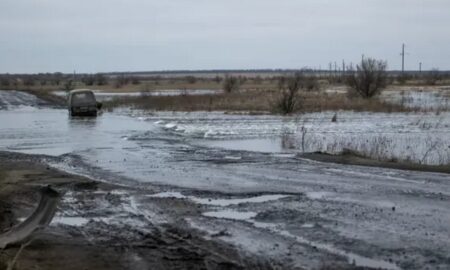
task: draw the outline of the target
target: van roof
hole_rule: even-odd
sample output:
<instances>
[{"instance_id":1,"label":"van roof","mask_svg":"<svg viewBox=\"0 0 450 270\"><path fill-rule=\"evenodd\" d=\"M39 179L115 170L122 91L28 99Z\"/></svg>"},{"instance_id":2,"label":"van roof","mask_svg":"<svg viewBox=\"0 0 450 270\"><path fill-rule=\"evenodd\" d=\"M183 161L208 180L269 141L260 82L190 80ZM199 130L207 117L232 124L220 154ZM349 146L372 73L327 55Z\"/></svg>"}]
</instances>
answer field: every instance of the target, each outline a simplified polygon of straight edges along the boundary
<instances>
[{"instance_id":1,"label":"van roof","mask_svg":"<svg viewBox=\"0 0 450 270\"><path fill-rule=\"evenodd\" d=\"M70 94L79 93L85 92L89 92L93 93L93 91L88 89L78 89L74 90L72 90L68 93Z\"/></svg>"}]
</instances>

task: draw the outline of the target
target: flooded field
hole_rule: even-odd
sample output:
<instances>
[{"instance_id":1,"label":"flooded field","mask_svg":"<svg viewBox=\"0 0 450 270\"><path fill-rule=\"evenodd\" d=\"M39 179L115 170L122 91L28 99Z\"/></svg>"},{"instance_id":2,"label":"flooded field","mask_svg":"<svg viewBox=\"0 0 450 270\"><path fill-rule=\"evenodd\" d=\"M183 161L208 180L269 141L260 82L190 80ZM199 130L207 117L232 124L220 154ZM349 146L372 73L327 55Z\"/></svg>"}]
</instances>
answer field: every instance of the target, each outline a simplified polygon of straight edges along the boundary
<instances>
[{"instance_id":1,"label":"flooded field","mask_svg":"<svg viewBox=\"0 0 450 270\"><path fill-rule=\"evenodd\" d=\"M36 100L24 94L0 92L1 99L8 100L0 111L0 150L31 154L50 166L105 182L122 185L124 189L107 194L95 194L89 199L80 192L66 193L62 206L67 211L59 213L51 226L68 226L87 231L106 224L145 232L149 224L182 224L186 229L202 233L205 238L230 244L243 252L283 262L284 268L318 269L325 260L343 263L349 269L358 267L390 269L423 269L425 265L435 269L449 268L450 232L447 226L450 222L450 182L447 174L431 173L324 163L300 158L295 154L304 151L331 150L337 152L351 140L369 140L369 134L398 134L399 141L412 136L435 139L441 138L444 144L448 143L449 115L444 113L439 116L431 114L378 114L341 112L336 123L331 122L332 113L313 114L296 117L233 115L216 112L178 113L164 112L148 114L136 111L123 110L104 114L92 119L69 117L67 111L36 105ZM435 157L431 155L424 160L431 162ZM395 141L387 147L399 144Z\"/></svg>"},{"instance_id":2,"label":"flooded field","mask_svg":"<svg viewBox=\"0 0 450 270\"><path fill-rule=\"evenodd\" d=\"M390 91L386 91L382 93L381 98L388 102L398 104L410 108L414 108L420 110L450 110L450 89L446 87L429 90L421 89L413 91L402 90Z\"/></svg>"},{"instance_id":3,"label":"flooded field","mask_svg":"<svg viewBox=\"0 0 450 270\"><path fill-rule=\"evenodd\" d=\"M136 92L110 92L97 90L93 90L97 100L100 101L108 101L116 98L127 97L152 96L167 96L188 95L208 95L217 94L223 92L220 90L209 90L197 89L199 90L192 89L188 89L184 90L180 89L168 89L166 90L156 90ZM67 93L66 91L54 91L53 94L62 97L66 97Z\"/></svg>"}]
</instances>

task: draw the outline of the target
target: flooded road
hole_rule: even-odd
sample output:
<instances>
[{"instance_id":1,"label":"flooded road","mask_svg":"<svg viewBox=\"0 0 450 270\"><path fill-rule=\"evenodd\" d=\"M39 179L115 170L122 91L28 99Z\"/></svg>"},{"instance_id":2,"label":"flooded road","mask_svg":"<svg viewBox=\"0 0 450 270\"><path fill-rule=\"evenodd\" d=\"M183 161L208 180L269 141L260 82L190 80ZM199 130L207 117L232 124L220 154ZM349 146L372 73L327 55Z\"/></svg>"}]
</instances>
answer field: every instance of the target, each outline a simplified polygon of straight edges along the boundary
<instances>
[{"instance_id":1,"label":"flooded road","mask_svg":"<svg viewBox=\"0 0 450 270\"><path fill-rule=\"evenodd\" d=\"M186 204L196 210L182 218L193 229L203 231L206 236L230 243L246 252L274 258L285 262L288 267L319 268L323 261L333 260L345 262L349 265L388 269L445 269L450 267L450 208L450 176L443 174L322 163L296 157L294 149L280 139L285 134L297 133L298 118L287 119L275 116L219 116L215 114L156 114L148 118L124 113L105 113L95 119L69 118L67 110L31 107L9 102L0 112L0 150L43 155L48 163L57 168L126 186L137 187L145 192L137 196L120 194L129 198L130 204L126 211L135 211L155 222L160 218L147 207L150 201L160 200L168 205ZM82 216L67 220L60 216L58 222L83 227L87 222ZM226 125L220 128L211 129L212 123L217 123L217 116L224 123L228 121L239 124L232 130ZM158 187L161 192L155 194L144 191L150 187ZM8 95L16 97L17 93L0 94L2 100ZM174 118L180 120L175 125Z\"/></svg>"}]
</instances>

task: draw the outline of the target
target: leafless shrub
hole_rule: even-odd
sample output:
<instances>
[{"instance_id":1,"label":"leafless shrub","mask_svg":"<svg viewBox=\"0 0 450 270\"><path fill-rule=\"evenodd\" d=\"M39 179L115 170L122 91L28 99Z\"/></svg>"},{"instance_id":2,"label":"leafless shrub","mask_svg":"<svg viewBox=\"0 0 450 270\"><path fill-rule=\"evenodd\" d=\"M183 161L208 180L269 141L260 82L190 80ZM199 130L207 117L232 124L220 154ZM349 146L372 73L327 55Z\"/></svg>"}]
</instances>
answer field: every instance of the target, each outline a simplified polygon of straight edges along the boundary
<instances>
[{"instance_id":1,"label":"leafless shrub","mask_svg":"<svg viewBox=\"0 0 450 270\"><path fill-rule=\"evenodd\" d=\"M125 85L126 85L130 82L130 78L127 76L123 74L119 75L118 75L115 82L115 86L116 88L120 88Z\"/></svg>"},{"instance_id":2,"label":"leafless shrub","mask_svg":"<svg viewBox=\"0 0 450 270\"><path fill-rule=\"evenodd\" d=\"M385 61L373 59L374 58L364 58L358 66L356 70L349 70L350 75L347 76L347 84L353 91L359 95L364 98L370 98L376 95L387 86L387 71L386 73L387 64Z\"/></svg>"},{"instance_id":3,"label":"leafless shrub","mask_svg":"<svg viewBox=\"0 0 450 270\"><path fill-rule=\"evenodd\" d=\"M81 80L84 84L88 86L92 86L95 82L95 76L93 75L86 75L84 76L83 76Z\"/></svg>"},{"instance_id":4,"label":"leafless shrub","mask_svg":"<svg viewBox=\"0 0 450 270\"><path fill-rule=\"evenodd\" d=\"M224 92L229 93L238 91L240 86L240 79L236 77L232 76L226 76L224 80L223 87Z\"/></svg>"},{"instance_id":5,"label":"leafless shrub","mask_svg":"<svg viewBox=\"0 0 450 270\"><path fill-rule=\"evenodd\" d=\"M74 84L73 80L68 80L64 83L64 87L63 89L67 91L73 90L74 88Z\"/></svg>"},{"instance_id":6,"label":"leafless shrub","mask_svg":"<svg viewBox=\"0 0 450 270\"><path fill-rule=\"evenodd\" d=\"M106 76L100 73L96 73L98 74L95 74L95 80L98 86L99 85L106 85L108 81L107 80Z\"/></svg>"},{"instance_id":7,"label":"leafless shrub","mask_svg":"<svg viewBox=\"0 0 450 270\"><path fill-rule=\"evenodd\" d=\"M293 112L299 108L301 104L301 98L299 94L299 90L303 87L302 86L303 77L301 73L298 73L293 76L286 78L282 77L279 82L280 92L278 99L275 104L275 110L285 115Z\"/></svg>"},{"instance_id":8,"label":"leafless shrub","mask_svg":"<svg viewBox=\"0 0 450 270\"><path fill-rule=\"evenodd\" d=\"M195 84L197 82L197 78L194 76L186 76L185 79L189 84Z\"/></svg>"},{"instance_id":9,"label":"leafless shrub","mask_svg":"<svg viewBox=\"0 0 450 270\"><path fill-rule=\"evenodd\" d=\"M53 84L57 85L58 86L59 86L64 77L62 73L58 72L54 73L53 72L52 80Z\"/></svg>"},{"instance_id":10,"label":"leafless shrub","mask_svg":"<svg viewBox=\"0 0 450 270\"><path fill-rule=\"evenodd\" d=\"M440 69L434 68L433 69L425 74L425 83L428 85L436 85L436 83L442 79L442 76L439 70Z\"/></svg>"},{"instance_id":11,"label":"leafless shrub","mask_svg":"<svg viewBox=\"0 0 450 270\"><path fill-rule=\"evenodd\" d=\"M136 76L132 76L134 77L131 77L131 82L133 85L137 85L141 83L140 79Z\"/></svg>"},{"instance_id":12,"label":"leafless shrub","mask_svg":"<svg viewBox=\"0 0 450 270\"><path fill-rule=\"evenodd\" d=\"M258 75L259 76L256 76L253 80L255 84L261 84L263 81L262 77Z\"/></svg>"},{"instance_id":13,"label":"leafless shrub","mask_svg":"<svg viewBox=\"0 0 450 270\"><path fill-rule=\"evenodd\" d=\"M10 85L10 80L8 77L4 76L3 76L0 78L0 82L1 86L2 86L6 87Z\"/></svg>"},{"instance_id":14,"label":"leafless shrub","mask_svg":"<svg viewBox=\"0 0 450 270\"><path fill-rule=\"evenodd\" d=\"M318 81L316 77L314 76L306 76L303 81L303 85L302 85L305 90L310 91L315 91L320 89L320 86Z\"/></svg>"},{"instance_id":15,"label":"leafless shrub","mask_svg":"<svg viewBox=\"0 0 450 270\"><path fill-rule=\"evenodd\" d=\"M23 84L26 86L33 86L35 85L35 81L33 77L31 76L26 76L23 80Z\"/></svg>"}]
</instances>

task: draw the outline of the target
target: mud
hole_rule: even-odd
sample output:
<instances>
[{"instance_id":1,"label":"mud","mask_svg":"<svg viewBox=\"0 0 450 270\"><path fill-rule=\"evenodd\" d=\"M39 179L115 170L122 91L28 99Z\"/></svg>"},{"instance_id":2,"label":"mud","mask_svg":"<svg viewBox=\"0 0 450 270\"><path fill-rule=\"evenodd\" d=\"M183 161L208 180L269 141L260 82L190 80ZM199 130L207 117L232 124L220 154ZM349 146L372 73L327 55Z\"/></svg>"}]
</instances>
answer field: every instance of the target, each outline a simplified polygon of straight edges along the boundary
<instances>
[{"instance_id":1,"label":"mud","mask_svg":"<svg viewBox=\"0 0 450 270\"><path fill-rule=\"evenodd\" d=\"M51 169L35 160L31 162L29 156L13 154L9 158L6 152L0 158L0 192L1 230L5 230L16 224L30 213L37 201L39 186L51 185L65 194L63 203L59 206L56 217L49 228L33 236L32 242L21 254L15 269L190 269L242 269L247 268L270 269L270 264L262 259L252 258L239 252L231 246L220 242L203 239L201 234L176 223L158 224L144 216L137 214L132 215L128 212L121 213L115 209L127 204L125 194L137 192L131 189L124 191L122 187L94 182L92 180ZM5 268L19 248L14 246L3 250L0 256L0 267ZM69 217L72 215L81 215L84 217Z\"/></svg>"}]
</instances>

